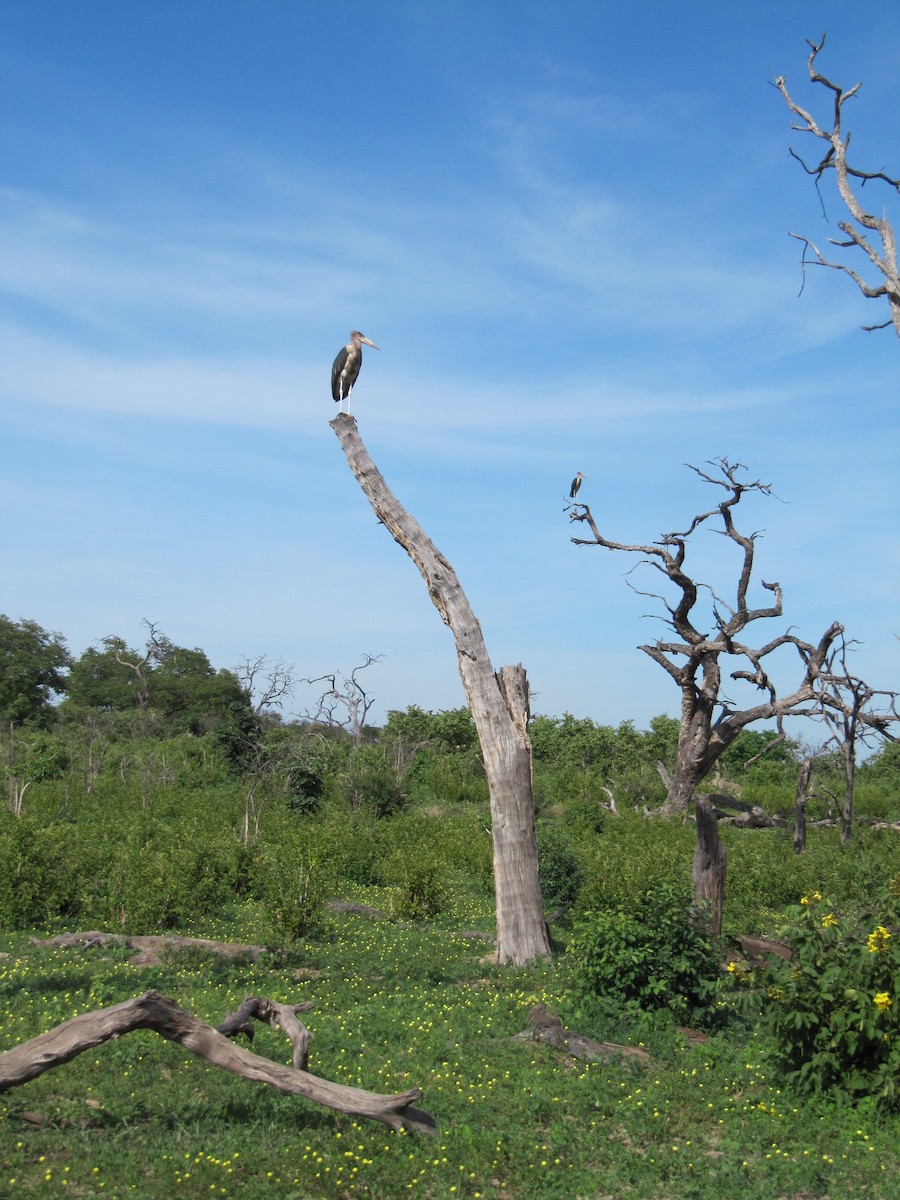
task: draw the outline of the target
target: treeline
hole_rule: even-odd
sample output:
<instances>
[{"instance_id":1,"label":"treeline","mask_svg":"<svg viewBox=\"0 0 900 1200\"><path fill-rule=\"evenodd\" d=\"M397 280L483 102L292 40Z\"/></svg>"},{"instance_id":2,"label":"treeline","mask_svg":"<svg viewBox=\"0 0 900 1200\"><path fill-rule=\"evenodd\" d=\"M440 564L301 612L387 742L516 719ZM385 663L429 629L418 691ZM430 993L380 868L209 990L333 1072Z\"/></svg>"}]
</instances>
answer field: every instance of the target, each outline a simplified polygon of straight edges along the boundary
<instances>
[{"instance_id":1,"label":"treeline","mask_svg":"<svg viewBox=\"0 0 900 1200\"><path fill-rule=\"evenodd\" d=\"M112 635L74 659L60 634L47 632L34 622L0 616L0 713L3 766L14 814L21 812L28 790L38 783L59 781L67 792L91 793L103 772L122 781L131 770L151 784L184 770L184 754L167 752L166 744L185 735L200 740L203 757L231 779L244 781L248 796L242 840L249 841L260 804L277 796L291 811L310 812L325 797L384 816L408 803L449 805L487 802L488 796L474 724L466 708L434 713L415 706L390 712L383 727L355 725L353 735L334 717L286 721L272 703L273 689L253 699L260 672L215 669L202 649L178 647L149 623L147 644L139 650ZM673 761L679 726L676 718L660 714L642 731L627 719L615 727L566 714L561 717L537 715L530 724L538 809L573 801L631 806L661 804L665 794L658 768ZM790 807L801 750L791 739L776 742L771 731L747 729L728 750L706 790L746 790L745 799L769 807ZM860 768L863 810L883 792L885 802L900 782L900 752L889 744ZM830 785L841 786L837 758L830 778L827 754L818 771L819 796L827 807ZM291 683L283 674L280 699Z\"/></svg>"},{"instance_id":2,"label":"treeline","mask_svg":"<svg viewBox=\"0 0 900 1200\"><path fill-rule=\"evenodd\" d=\"M61 638L30 623L0 618L0 772L9 797L0 814L0 922L14 928L76 922L144 932L168 928L188 930L251 904L279 944L301 937L320 919L324 900L370 886L389 889L394 914L412 918L452 911L456 895L476 893L491 912L492 875L488 793L474 725L466 708L431 713L415 705L389 713L382 727L357 726L354 733L327 719L287 720L240 673L214 669L203 651L175 646L156 631L140 651L113 637L72 660ZM531 727L542 883L547 908L583 903L609 904L663 874L688 875L693 833L683 823L647 823L640 814L665 799L657 762L672 763L678 728L676 719L658 715L644 731L627 720L614 727L567 715L534 717ZM739 791L745 801L790 811L796 781L798 748L784 741L758 757L772 739L766 731L745 731L726 755L710 789ZM858 813L896 819L900 755L890 746L860 768ZM800 871L787 838L766 844L757 868L772 873L773 853L783 858L784 898L791 900ZM757 865L732 873L731 897L751 896ZM802 871L844 871L850 858L825 862L810 855ZM829 802L824 771L810 816L823 815ZM749 903L739 920L745 932L751 919Z\"/></svg>"}]
</instances>

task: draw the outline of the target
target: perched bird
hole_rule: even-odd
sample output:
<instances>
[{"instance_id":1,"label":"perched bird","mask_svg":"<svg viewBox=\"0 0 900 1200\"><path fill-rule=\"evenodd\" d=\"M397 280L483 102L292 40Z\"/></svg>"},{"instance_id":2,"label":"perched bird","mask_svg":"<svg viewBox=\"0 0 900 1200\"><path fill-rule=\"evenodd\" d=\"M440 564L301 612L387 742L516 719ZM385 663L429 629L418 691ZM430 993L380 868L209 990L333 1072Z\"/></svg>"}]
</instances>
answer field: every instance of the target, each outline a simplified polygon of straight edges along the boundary
<instances>
[{"instance_id":1,"label":"perched bird","mask_svg":"<svg viewBox=\"0 0 900 1200\"><path fill-rule=\"evenodd\" d=\"M577 472L575 477L572 481L570 491L570 499L575 500L581 486L584 477L580 471Z\"/></svg>"},{"instance_id":2,"label":"perched bird","mask_svg":"<svg viewBox=\"0 0 900 1200\"><path fill-rule=\"evenodd\" d=\"M360 371L362 360L362 344L378 349L376 345L356 329L351 333L349 342L340 350L333 363L331 377L332 394L335 401L339 403L343 412L343 400L346 399L348 404L348 415L350 410L350 394Z\"/></svg>"}]
</instances>

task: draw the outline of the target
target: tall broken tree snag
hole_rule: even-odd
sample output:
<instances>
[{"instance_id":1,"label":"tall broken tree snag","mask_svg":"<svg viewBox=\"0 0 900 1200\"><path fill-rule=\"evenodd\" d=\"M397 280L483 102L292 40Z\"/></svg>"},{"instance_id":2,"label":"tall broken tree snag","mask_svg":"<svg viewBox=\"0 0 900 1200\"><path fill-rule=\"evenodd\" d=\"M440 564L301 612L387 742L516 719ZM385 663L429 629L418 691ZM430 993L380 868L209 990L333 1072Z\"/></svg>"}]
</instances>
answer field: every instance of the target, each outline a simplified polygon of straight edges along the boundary
<instances>
[{"instance_id":1,"label":"tall broken tree snag","mask_svg":"<svg viewBox=\"0 0 900 1200\"><path fill-rule=\"evenodd\" d=\"M531 745L527 734L528 688L524 667L506 667L496 674L491 664L480 626L453 569L418 524L393 495L373 463L359 435L356 419L343 413L331 422L352 470L378 518L418 567L433 603L453 634L460 676L478 734L490 795L496 911L498 961L520 965L550 952L549 934L544 916L539 874L533 799Z\"/></svg>"},{"instance_id":2,"label":"tall broken tree snag","mask_svg":"<svg viewBox=\"0 0 900 1200\"><path fill-rule=\"evenodd\" d=\"M793 848L795 853L800 854L805 852L807 835L806 808L810 793L810 783L813 766L813 759L811 755L806 755L800 765L796 787L794 817L794 825Z\"/></svg>"},{"instance_id":3,"label":"tall broken tree snag","mask_svg":"<svg viewBox=\"0 0 900 1200\"><path fill-rule=\"evenodd\" d=\"M693 897L697 921L715 938L721 935L725 888L726 868L726 848L719 836L717 818L709 797L701 794L697 796L695 805L696 821L696 840L692 874Z\"/></svg>"},{"instance_id":4,"label":"tall broken tree snag","mask_svg":"<svg viewBox=\"0 0 900 1200\"><path fill-rule=\"evenodd\" d=\"M829 261L810 238L794 233L789 234L804 244L802 264L805 270L808 252L812 252L814 264L837 270L849 276L867 299L888 298L891 318L878 324L864 327L867 331L893 326L900 338L900 279L895 232L885 209L879 216L863 207L855 188L857 180L860 188L876 180L900 195L900 181L880 171L870 172L851 166L846 159L852 135L843 132L844 104L859 92L861 82L845 91L817 71L814 63L826 40L824 35L818 44L806 39L811 52L807 61L810 81L832 93L833 117L830 128L820 126L812 114L797 103L788 91L785 76L780 76L773 81L797 120L792 125L792 129L813 135L828 145L818 165L810 166L791 148L790 152L808 174L815 177L817 190L824 175L830 171L834 172L840 198L853 220L837 222L837 226L846 236L846 240L829 238L830 244L841 249L860 250L882 281L875 285L869 283L852 267L843 263ZM878 238L880 248L869 239L872 233Z\"/></svg>"},{"instance_id":5,"label":"tall broken tree snag","mask_svg":"<svg viewBox=\"0 0 900 1200\"><path fill-rule=\"evenodd\" d=\"M843 628L835 621L814 645L788 631L757 647L743 640L746 629L756 621L781 618L783 609L781 585L760 580L760 586L772 596L772 603L754 607L750 597L757 534L743 535L734 524L734 510L746 494L771 495L771 486L757 481L745 484L738 477L745 467L722 458L710 464L718 469L716 476L691 466L702 481L727 493L715 507L694 517L685 531L666 533L652 544L627 544L609 540L601 532L587 504L570 504L570 520L588 525L591 538L571 538L576 545L595 546L640 557L641 563L660 573L672 587L674 598L632 587L639 595L651 597L663 607L666 615L659 617L675 636L638 647L669 674L681 691L681 716L674 771L665 779L668 795L661 812L666 815L685 811L693 799L696 789L745 727L759 721L774 720L780 734L785 715L814 715L823 685L822 673L833 645ZM727 602L708 585L694 579L685 566L691 537L702 527L713 528L738 550L733 598ZM801 680L793 691L779 698L766 660L783 648L792 648L800 658ZM727 678L750 684L760 695L759 702L740 710L724 692ZM736 667L728 673L724 668L729 661ZM701 594L710 598L701 604Z\"/></svg>"}]
</instances>

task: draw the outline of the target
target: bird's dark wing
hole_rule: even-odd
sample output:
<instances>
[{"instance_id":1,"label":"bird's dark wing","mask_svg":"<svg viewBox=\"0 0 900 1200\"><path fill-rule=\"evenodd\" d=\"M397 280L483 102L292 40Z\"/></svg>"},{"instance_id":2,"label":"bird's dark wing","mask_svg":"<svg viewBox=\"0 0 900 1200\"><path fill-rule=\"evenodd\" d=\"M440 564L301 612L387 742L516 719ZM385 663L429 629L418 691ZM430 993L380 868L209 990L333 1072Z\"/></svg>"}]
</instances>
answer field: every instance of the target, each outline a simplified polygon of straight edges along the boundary
<instances>
[{"instance_id":1,"label":"bird's dark wing","mask_svg":"<svg viewBox=\"0 0 900 1200\"><path fill-rule=\"evenodd\" d=\"M576 496L580 486L580 481L576 476L572 481L570 489L570 498L574 499Z\"/></svg>"},{"instance_id":2,"label":"bird's dark wing","mask_svg":"<svg viewBox=\"0 0 900 1200\"><path fill-rule=\"evenodd\" d=\"M346 363L348 355L348 351L345 345L340 351L333 362L331 377L331 385L333 398L335 402L339 402L341 398L340 381L340 375Z\"/></svg>"}]
</instances>

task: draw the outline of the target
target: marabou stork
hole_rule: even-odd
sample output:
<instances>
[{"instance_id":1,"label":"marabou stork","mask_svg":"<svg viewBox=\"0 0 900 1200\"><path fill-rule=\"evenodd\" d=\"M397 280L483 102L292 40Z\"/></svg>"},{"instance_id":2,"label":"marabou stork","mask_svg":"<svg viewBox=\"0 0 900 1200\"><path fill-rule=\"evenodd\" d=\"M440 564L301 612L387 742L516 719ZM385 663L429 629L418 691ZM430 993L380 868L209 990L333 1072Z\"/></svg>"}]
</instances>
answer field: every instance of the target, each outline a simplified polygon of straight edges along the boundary
<instances>
[{"instance_id":1,"label":"marabou stork","mask_svg":"<svg viewBox=\"0 0 900 1200\"><path fill-rule=\"evenodd\" d=\"M570 499L574 501L576 498L582 483L584 477L579 470L572 481L570 489Z\"/></svg>"},{"instance_id":2,"label":"marabou stork","mask_svg":"<svg viewBox=\"0 0 900 1200\"><path fill-rule=\"evenodd\" d=\"M376 345L358 330L354 330L350 336L350 341L340 350L333 363L331 377L333 399L342 406L344 398L348 403L348 415L350 411L350 395L360 371L362 360L362 344L378 349Z\"/></svg>"}]
</instances>

